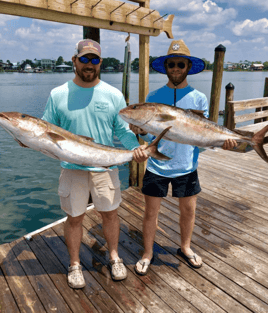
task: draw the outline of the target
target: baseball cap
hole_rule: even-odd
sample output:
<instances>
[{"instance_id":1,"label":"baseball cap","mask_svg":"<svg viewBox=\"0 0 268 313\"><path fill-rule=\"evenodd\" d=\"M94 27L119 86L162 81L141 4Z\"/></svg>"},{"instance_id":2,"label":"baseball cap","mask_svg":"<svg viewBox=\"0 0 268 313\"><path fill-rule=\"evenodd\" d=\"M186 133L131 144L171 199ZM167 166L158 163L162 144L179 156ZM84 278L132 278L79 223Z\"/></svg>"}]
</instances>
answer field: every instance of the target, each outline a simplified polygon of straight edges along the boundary
<instances>
[{"instance_id":1,"label":"baseball cap","mask_svg":"<svg viewBox=\"0 0 268 313\"><path fill-rule=\"evenodd\" d=\"M86 39L79 41L76 45L74 56L80 57L86 54L91 53L96 55L100 57L101 55L101 48L98 42L95 41L90 39Z\"/></svg>"}]
</instances>

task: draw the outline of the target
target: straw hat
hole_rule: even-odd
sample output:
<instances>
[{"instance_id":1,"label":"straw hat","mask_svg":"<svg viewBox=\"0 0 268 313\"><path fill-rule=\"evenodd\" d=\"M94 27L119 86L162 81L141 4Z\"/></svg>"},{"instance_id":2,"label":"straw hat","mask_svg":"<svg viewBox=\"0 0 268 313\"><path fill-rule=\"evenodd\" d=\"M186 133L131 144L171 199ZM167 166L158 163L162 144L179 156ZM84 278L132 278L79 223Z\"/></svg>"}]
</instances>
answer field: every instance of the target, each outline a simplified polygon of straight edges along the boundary
<instances>
[{"instance_id":1,"label":"straw hat","mask_svg":"<svg viewBox=\"0 0 268 313\"><path fill-rule=\"evenodd\" d=\"M164 63L166 59L174 57L183 57L189 59L192 63L192 67L188 73L188 75L195 74L196 74L204 70L205 66L205 62L202 59L191 56L189 48L186 45L183 40L173 40L168 50L168 52L166 56L162 56L154 60L151 65L154 70L161 73L166 74L166 71Z\"/></svg>"}]
</instances>

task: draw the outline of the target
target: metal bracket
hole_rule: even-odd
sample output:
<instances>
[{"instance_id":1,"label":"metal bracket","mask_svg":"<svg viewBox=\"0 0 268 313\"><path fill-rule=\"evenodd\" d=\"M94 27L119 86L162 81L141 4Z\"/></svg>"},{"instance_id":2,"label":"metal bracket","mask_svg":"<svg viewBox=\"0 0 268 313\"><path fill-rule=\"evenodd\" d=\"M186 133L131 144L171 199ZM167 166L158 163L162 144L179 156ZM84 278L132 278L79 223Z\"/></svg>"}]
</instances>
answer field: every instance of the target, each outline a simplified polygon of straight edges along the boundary
<instances>
[{"instance_id":1,"label":"metal bracket","mask_svg":"<svg viewBox=\"0 0 268 313\"><path fill-rule=\"evenodd\" d=\"M115 11L125 4L125 2L124 2L121 4L113 10L110 12L110 15Z\"/></svg>"},{"instance_id":2,"label":"metal bracket","mask_svg":"<svg viewBox=\"0 0 268 313\"><path fill-rule=\"evenodd\" d=\"M159 20L163 18L165 16L169 14L164 14L164 15L160 17L154 21L152 22L154 23Z\"/></svg>"},{"instance_id":3,"label":"metal bracket","mask_svg":"<svg viewBox=\"0 0 268 313\"><path fill-rule=\"evenodd\" d=\"M93 10L93 8L97 6L101 1L102 1L104 0L100 0L94 5L92 5L91 10Z\"/></svg>"},{"instance_id":4,"label":"metal bracket","mask_svg":"<svg viewBox=\"0 0 268 313\"><path fill-rule=\"evenodd\" d=\"M141 20L153 13L155 10L152 10L152 11L140 19Z\"/></svg>"}]
</instances>

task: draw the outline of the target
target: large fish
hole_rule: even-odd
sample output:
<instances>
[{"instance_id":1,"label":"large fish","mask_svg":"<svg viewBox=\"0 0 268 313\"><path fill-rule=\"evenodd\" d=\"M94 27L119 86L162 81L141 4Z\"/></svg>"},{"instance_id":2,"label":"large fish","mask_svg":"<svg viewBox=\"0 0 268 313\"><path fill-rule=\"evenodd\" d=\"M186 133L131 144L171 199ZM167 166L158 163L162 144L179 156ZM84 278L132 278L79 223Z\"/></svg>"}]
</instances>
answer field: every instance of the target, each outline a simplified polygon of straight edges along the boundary
<instances>
[{"instance_id":1,"label":"large fish","mask_svg":"<svg viewBox=\"0 0 268 313\"><path fill-rule=\"evenodd\" d=\"M113 165L119 165L131 161L133 158L133 151L112 147L94 143L92 138L76 135L59 127L35 117L17 112L2 112L0 115L0 124L22 147L31 148L40 152L52 158L80 165L107 168ZM157 151L157 147L158 143L168 129L167 129L150 145L145 150L148 156L163 160L168 160L171 159Z\"/></svg>"},{"instance_id":2,"label":"large fish","mask_svg":"<svg viewBox=\"0 0 268 313\"><path fill-rule=\"evenodd\" d=\"M142 103L140 104L133 104L121 110L119 114L125 121L141 128L145 131L154 135L159 135L166 127L171 127L168 132L164 135L163 139L164 139L184 144L207 148L216 147L222 147L226 139L233 139L237 141L240 146L250 144L264 161L268 162L268 158L263 146L263 141L265 134L268 130L268 125L254 135L253 133L242 131L232 131L211 121L210 121L203 116L203 111L193 110L187 110L163 104L155 103Z\"/></svg>"}]
</instances>

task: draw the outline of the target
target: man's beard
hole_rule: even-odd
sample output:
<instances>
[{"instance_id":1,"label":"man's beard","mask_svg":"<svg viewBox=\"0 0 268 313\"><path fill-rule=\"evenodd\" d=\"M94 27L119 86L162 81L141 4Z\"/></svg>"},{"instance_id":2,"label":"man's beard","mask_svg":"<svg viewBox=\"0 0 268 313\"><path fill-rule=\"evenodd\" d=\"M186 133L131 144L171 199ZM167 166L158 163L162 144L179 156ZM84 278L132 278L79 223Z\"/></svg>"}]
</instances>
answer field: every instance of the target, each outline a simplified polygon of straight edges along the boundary
<instances>
[{"instance_id":1,"label":"man's beard","mask_svg":"<svg viewBox=\"0 0 268 313\"><path fill-rule=\"evenodd\" d=\"M180 84L184 81L187 76L188 72L183 73L182 75L178 75L172 74L167 72L167 75L169 79L173 84L175 86L179 85Z\"/></svg>"},{"instance_id":2,"label":"man's beard","mask_svg":"<svg viewBox=\"0 0 268 313\"><path fill-rule=\"evenodd\" d=\"M91 71L87 70L78 70L76 67L76 72L78 76L83 80L81 81L88 82L92 82L96 80L99 75L100 70L97 71L94 69L89 70ZM89 74L91 75L88 75Z\"/></svg>"}]
</instances>

